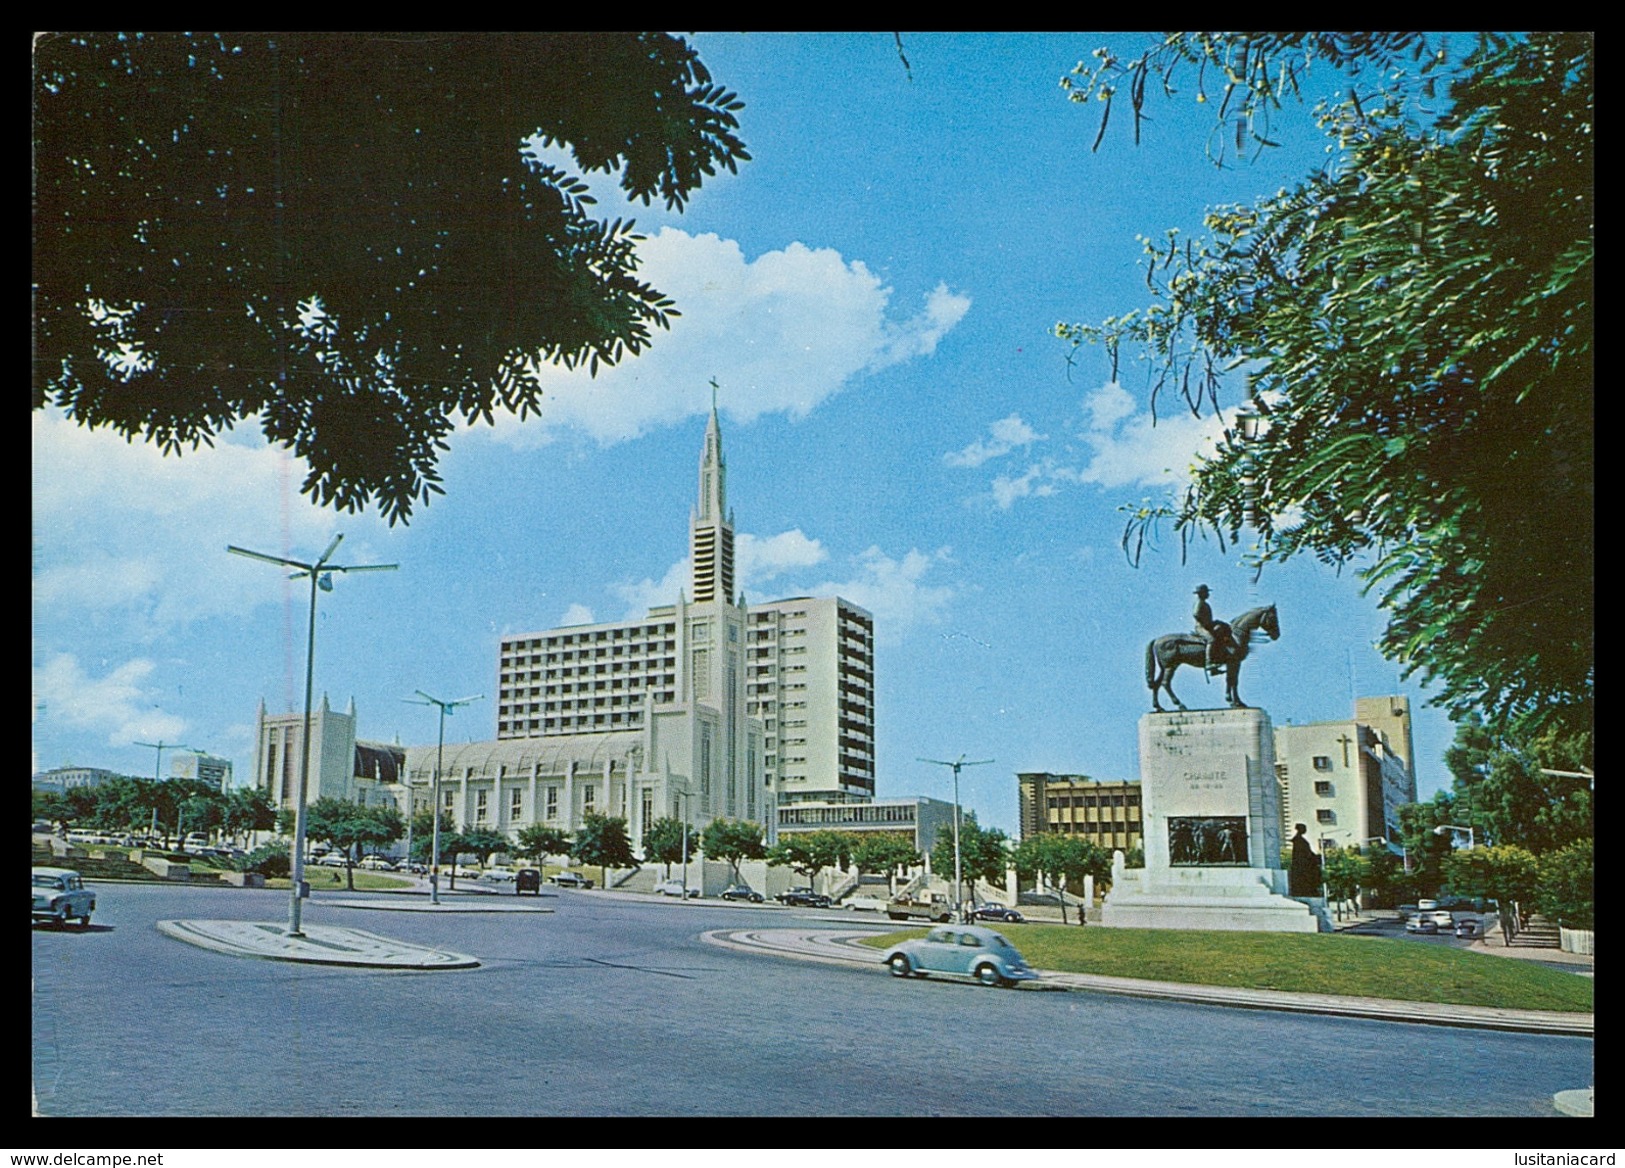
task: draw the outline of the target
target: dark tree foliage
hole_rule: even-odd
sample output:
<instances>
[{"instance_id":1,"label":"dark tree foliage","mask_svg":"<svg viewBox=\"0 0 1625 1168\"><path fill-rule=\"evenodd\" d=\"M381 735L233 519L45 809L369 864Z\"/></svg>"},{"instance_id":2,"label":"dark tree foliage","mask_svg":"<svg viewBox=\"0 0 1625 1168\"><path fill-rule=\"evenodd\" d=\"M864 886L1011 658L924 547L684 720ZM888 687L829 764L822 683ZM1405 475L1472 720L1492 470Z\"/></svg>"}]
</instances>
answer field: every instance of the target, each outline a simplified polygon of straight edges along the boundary
<instances>
[{"instance_id":1,"label":"dark tree foliage","mask_svg":"<svg viewBox=\"0 0 1625 1168\"><path fill-rule=\"evenodd\" d=\"M661 33L356 34L84 33L43 36L36 47L34 77L34 409L54 402L80 423L152 442L176 455L257 414L265 435L307 461L306 494L350 512L375 504L393 524L441 489L435 466L450 431L505 407L523 416L539 408L538 364L597 367L639 352L675 312L672 302L638 278L633 223L594 220L584 183L524 150L528 139L570 147L583 171L616 171L629 197L680 209L705 178L750 158L735 132L740 101L716 83L686 41Z\"/></svg>"},{"instance_id":2,"label":"dark tree foliage","mask_svg":"<svg viewBox=\"0 0 1625 1168\"><path fill-rule=\"evenodd\" d=\"M1264 561L1308 552L1335 566L1355 562L1390 614L1382 651L1440 687L1438 701L1458 717L1476 708L1498 723L1590 725L1593 681L1594 37L1579 34L1483 35L1457 63L1417 34L1175 34L1135 63L1105 58L1073 84L1073 94L1109 98L1126 83L1138 111L1148 77L1169 81L1177 68L1225 86L1219 126L1243 144L1261 117L1296 90L1309 59L1373 66L1318 115L1332 153L1327 167L1255 206L1220 207L1208 214L1209 239L1182 243L1173 235L1147 245L1148 307L1096 325L1058 325L1061 337L1105 344L1116 376L1121 346L1141 347L1150 357L1153 408L1177 396L1195 414L1217 409L1227 374L1244 371L1267 429L1254 440L1230 433L1176 504L1133 507L1124 545L1133 559L1165 518L1180 531L1237 540L1244 525L1260 531Z\"/></svg>"}]
</instances>

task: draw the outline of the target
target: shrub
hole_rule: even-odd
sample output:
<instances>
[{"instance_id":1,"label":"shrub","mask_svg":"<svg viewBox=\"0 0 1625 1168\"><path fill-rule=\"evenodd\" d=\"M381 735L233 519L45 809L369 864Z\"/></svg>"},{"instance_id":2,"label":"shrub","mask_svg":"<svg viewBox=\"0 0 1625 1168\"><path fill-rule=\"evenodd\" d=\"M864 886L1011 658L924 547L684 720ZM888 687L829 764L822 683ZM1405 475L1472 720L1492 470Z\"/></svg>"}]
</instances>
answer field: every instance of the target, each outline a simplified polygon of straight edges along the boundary
<instances>
[{"instance_id":1,"label":"shrub","mask_svg":"<svg viewBox=\"0 0 1625 1168\"><path fill-rule=\"evenodd\" d=\"M1544 915L1555 918L1562 927L1587 930L1594 928L1594 845L1592 840L1586 839L1571 844L1541 859L1538 885L1534 899L1538 908Z\"/></svg>"},{"instance_id":2,"label":"shrub","mask_svg":"<svg viewBox=\"0 0 1625 1168\"><path fill-rule=\"evenodd\" d=\"M231 863L233 868L238 871L259 873L268 878L289 876L291 872L291 856L288 844L271 844L260 847L246 856L234 857Z\"/></svg>"}]
</instances>

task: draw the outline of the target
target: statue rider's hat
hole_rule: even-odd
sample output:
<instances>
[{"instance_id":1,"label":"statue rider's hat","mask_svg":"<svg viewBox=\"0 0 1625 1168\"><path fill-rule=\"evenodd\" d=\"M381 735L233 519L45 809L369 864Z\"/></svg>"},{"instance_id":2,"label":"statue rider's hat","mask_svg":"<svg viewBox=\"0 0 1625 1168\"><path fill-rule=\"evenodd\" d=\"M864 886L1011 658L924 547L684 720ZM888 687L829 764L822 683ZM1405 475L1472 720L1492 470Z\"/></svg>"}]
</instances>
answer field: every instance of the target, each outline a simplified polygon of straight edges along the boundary
<instances>
[{"instance_id":1,"label":"statue rider's hat","mask_svg":"<svg viewBox=\"0 0 1625 1168\"><path fill-rule=\"evenodd\" d=\"M1194 591L1194 593L1205 598L1211 593L1207 585L1201 583Z\"/></svg>"}]
</instances>

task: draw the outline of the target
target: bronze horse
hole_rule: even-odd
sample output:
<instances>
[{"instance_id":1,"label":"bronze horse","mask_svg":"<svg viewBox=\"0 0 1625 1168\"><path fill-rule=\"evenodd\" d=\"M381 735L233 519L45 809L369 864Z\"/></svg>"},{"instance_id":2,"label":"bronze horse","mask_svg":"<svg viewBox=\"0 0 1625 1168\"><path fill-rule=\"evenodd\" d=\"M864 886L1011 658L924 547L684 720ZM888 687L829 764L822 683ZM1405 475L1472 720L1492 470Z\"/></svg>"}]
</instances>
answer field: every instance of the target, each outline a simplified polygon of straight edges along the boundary
<instances>
[{"instance_id":1,"label":"bronze horse","mask_svg":"<svg viewBox=\"0 0 1625 1168\"><path fill-rule=\"evenodd\" d=\"M1180 664L1190 665L1200 669L1204 666L1204 642L1193 634L1173 634L1157 637L1148 644L1146 652L1146 680L1152 696L1153 712L1164 712L1158 700L1158 690L1163 688L1181 712L1187 709L1171 688L1171 677ZM1246 708L1236 691L1240 662L1248 656L1250 637L1259 629L1275 641L1280 635L1276 606L1249 609L1228 626L1229 636L1222 648L1215 646L1214 664L1224 666L1226 673L1226 700L1232 708Z\"/></svg>"}]
</instances>

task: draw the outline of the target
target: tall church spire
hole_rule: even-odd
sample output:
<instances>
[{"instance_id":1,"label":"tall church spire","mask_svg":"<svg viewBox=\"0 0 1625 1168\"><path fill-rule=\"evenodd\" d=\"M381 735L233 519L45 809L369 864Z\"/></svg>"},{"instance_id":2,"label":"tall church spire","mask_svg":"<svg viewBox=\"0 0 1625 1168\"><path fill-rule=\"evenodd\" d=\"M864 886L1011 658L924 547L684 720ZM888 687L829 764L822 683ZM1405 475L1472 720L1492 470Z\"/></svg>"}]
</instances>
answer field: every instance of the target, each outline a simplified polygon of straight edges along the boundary
<instances>
[{"instance_id":1,"label":"tall church spire","mask_svg":"<svg viewBox=\"0 0 1625 1168\"><path fill-rule=\"evenodd\" d=\"M717 599L731 602L734 579L734 532L726 504L725 465L722 453L719 421L715 401L715 383L713 379L713 400L700 461L698 505L691 518L691 556L693 567L694 603L702 603Z\"/></svg>"}]
</instances>

